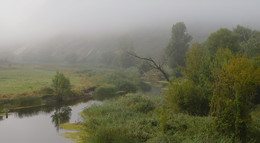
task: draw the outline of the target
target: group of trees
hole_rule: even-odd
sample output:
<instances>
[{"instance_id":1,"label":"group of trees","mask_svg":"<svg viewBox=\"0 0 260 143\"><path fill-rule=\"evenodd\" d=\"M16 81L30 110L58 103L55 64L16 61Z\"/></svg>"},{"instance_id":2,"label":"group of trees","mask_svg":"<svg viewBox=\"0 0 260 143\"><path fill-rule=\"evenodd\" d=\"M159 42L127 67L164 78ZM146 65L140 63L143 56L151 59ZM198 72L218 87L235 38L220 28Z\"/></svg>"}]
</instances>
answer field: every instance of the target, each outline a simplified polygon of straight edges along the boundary
<instances>
[{"instance_id":1,"label":"group of trees","mask_svg":"<svg viewBox=\"0 0 260 143\"><path fill-rule=\"evenodd\" d=\"M224 135L232 138L234 142L247 142L249 135L251 117L250 113L254 104L259 104L260 71L259 67L260 39L260 32L239 26L232 30L222 28L210 35L204 43L194 43L190 45L192 38L187 32L185 24L182 21L173 25L171 38L168 45L165 50L166 62L157 63L153 58L144 58L139 56L134 53L132 44L122 40L121 47L117 53L112 53L118 55L113 57L118 59L118 66L122 68L127 68L131 66L136 66L137 62L136 58L143 60L138 67L141 75L153 68L159 70L169 82L166 93L166 100L171 111L187 113L191 115L202 116L212 115L214 121L212 125L213 129ZM53 86L58 100L62 100L62 96L70 91L70 84L69 79L65 77L62 73L57 72L53 80ZM127 91L131 87L127 84L123 84L121 81L113 83L121 90ZM110 92L114 94L114 90L101 89L95 93L104 94ZM165 64L172 70L171 74L164 69ZM131 88L131 92L135 92L136 88ZM170 76L175 78L168 78ZM112 77L113 81L116 79Z\"/></svg>"},{"instance_id":2,"label":"group of trees","mask_svg":"<svg viewBox=\"0 0 260 143\"><path fill-rule=\"evenodd\" d=\"M170 82L166 94L167 101L174 111L187 113L193 115L207 115L210 113L214 118L213 128L226 136L232 136L234 142L239 141L246 142L248 138L248 134L250 122L250 113L253 106L253 101L259 99L259 94L257 90L259 87L260 76L259 61L260 40L259 31L254 31L238 25L233 31L223 28L210 35L205 43L195 43L188 49L191 38L186 32L186 29L183 23L178 23L173 26L172 37L166 50L169 58L169 67L182 69L181 70L182 77ZM182 55L186 52L186 57Z\"/></svg>"}]
</instances>

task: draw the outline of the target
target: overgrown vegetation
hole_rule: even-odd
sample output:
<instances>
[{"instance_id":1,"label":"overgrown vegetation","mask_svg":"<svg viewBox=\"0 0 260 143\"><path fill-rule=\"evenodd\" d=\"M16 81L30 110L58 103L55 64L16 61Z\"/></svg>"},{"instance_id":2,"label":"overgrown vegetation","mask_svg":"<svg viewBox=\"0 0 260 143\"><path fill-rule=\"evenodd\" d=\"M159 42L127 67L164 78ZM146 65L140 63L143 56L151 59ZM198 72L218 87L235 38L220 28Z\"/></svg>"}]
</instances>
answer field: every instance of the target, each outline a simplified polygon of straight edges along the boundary
<instances>
[{"instance_id":1,"label":"overgrown vegetation","mask_svg":"<svg viewBox=\"0 0 260 143\"><path fill-rule=\"evenodd\" d=\"M172 44L174 54L179 54L179 59L172 59L175 65L167 65L173 68L180 70L179 75L175 73L171 75L174 79L169 82L162 96L147 96L134 94L130 94L112 99L104 101L104 104L92 107L83 111L82 115L85 119L84 130L88 135L81 139L82 142L94 142L98 143L121 142L145 142L150 143L154 142L158 143L167 142L235 142L259 142L259 118L258 113L259 111L257 99L259 98L259 67L258 63L259 53L253 54L249 51L257 51L260 47L256 45L250 48L249 43L245 44L252 37L255 41L250 44L259 43L260 39L256 36L259 31L255 31L239 26L232 31L227 29L221 29L210 35L206 42L202 43L194 43L187 51L187 46L190 38L186 31L186 26L177 26L184 23L179 23L173 26L173 33L172 37L175 38L174 33L179 30L185 36L179 39L185 39L182 44L173 44L181 41L171 41L166 51L171 49ZM124 85L124 83L135 83L126 76L118 74L108 76L111 78L105 79L117 89L126 93L130 93L136 90L128 90L117 85ZM144 76L153 70L143 62L139 67L139 75ZM182 49L186 56L181 58L181 52L175 49ZM248 51L251 56L246 55ZM139 59L145 59L140 56ZM181 63L182 59L185 63ZM166 69L170 74L169 69Z\"/></svg>"},{"instance_id":2,"label":"overgrown vegetation","mask_svg":"<svg viewBox=\"0 0 260 143\"><path fill-rule=\"evenodd\" d=\"M106 66L85 67L79 70L71 72L65 74L57 72L55 76L53 71L47 72L49 81L43 84L42 89L30 90L31 92L13 95L11 94L2 94L0 100L0 105L1 109L7 109L11 107L15 107L37 105L41 105L44 101L58 97L54 100L69 100L90 93L93 98L97 100L105 100L102 105L91 107L83 111L82 115L86 123L75 125L79 131L78 133L64 135L72 138L76 141L83 142L105 143L116 142L129 143L136 142L159 143L186 142L234 142L232 143L260 142L259 135L260 126L259 117L259 103L260 99L259 86L260 88L259 68L260 32L239 26L232 30L222 28L211 34L205 42L201 43L194 43L190 45L191 37L187 32L185 24L181 22L173 25L172 30L172 35L168 45L165 49L165 56L168 61L158 62L152 58L143 58L134 53L134 48L132 42L125 39L121 39L118 50L104 54L102 61ZM153 96L145 95L155 83L160 83L161 87L166 83L162 95ZM69 77L74 77L76 74L79 86L73 87L70 83ZM70 55L69 61L74 64L77 61L73 55ZM52 87L50 87L51 76L54 77ZM54 124L60 124L59 120L53 120ZM58 110L55 115L58 119L60 113ZM8 76L0 76L1 80ZM168 81L160 81L165 78ZM73 78L71 80L73 85Z\"/></svg>"}]
</instances>

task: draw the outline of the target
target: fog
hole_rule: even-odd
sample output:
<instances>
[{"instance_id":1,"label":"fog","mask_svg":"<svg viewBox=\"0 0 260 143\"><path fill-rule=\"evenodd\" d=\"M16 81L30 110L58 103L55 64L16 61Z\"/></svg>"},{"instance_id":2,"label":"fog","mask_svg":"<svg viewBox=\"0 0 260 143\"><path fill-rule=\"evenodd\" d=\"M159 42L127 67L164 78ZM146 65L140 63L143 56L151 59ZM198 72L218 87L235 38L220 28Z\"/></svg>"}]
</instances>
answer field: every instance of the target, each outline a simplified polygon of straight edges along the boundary
<instances>
[{"instance_id":1,"label":"fog","mask_svg":"<svg viewBox=\"0 0 260 143\"><path fill-rule=\"evenodd\" d=\"M15 56L25 50L23 49L42 47L47 47L42 45L64 36L68 39L78 37L88 48L88 41L95 38L94 43L99 43L97 39L108 39L104 37L115 37L114 40L123 35L128 35L135 45L139 49L147 43L140 42L140 38L147 39L142 42L157 40L157 46L164 47L169 39L172 25L177 22L182 21L184 22L195 41L203 41L212 32L221 27L233 28L239 24L249 28L260 29L260 13L259 9L260 1L258 0L176 0L25 0L21 1L13 0L0 0L0 49L12 51ZM99 47L92 44L92 48Z\"/></svg>"}]
</instances>

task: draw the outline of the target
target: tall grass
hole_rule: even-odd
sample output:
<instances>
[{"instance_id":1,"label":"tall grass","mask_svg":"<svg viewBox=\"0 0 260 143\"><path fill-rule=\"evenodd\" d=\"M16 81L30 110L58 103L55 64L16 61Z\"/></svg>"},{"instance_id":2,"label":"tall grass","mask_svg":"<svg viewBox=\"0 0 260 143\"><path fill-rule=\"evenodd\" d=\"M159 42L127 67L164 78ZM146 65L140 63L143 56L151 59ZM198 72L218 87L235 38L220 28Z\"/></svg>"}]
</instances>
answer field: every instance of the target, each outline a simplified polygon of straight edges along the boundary
<instances>
[{"instance_id":1,"label":"tall grass","mask_svg":"<svg viewBox=\"0 0 260 143\"><path fill-rule=\"evenodd\" d=\"M179 143L183 142L188 143L218 143L216 142L226 143L233 142L232 138L224 136L216 132L212 128L212 117L208 116L193 116L181 113L174 113L166 107L165 111L161 108L164 103L161 99L163 97L157 96L148 97L146 96L131 95L127 95L116 99L106 101L101 105L97 106L93 106L83 111L82 115L86 121L85 125L85 134L89 134L88 138L84 138L86 143L140 143L144 142L149 143ZM252 139L250 142L259 142L258 138L256 134L259 133L258 112L253 112L254 114L252 122L257 126L253 128L254 133L250 135Z\"/></svg>"}]
</instances>

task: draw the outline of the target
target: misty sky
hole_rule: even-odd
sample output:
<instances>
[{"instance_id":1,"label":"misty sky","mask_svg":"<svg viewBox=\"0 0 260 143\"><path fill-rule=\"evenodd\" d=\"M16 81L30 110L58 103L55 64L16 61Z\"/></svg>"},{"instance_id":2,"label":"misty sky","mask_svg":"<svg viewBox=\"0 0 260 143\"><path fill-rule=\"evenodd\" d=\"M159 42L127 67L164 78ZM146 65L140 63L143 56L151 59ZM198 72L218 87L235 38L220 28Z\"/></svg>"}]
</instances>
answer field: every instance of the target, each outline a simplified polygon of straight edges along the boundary
<instances>
[{"instance_id":1,"label":"misty sky","mask_svg":"<svg viewBox=\"0 0 260 143\"><path fill-rule=\"evenodd\" d=\"M79 33L94 34L125 32L141 27L158 26L162 25L171 27L173 23L180 21L189 22L213 23L230 22L236 24L243 24L249 27L256 25L260 25L259 21L260 15L260 0L0 0L0 42L28 41L37 39L46 38L63 33Z\"/></svg>"}]
</instances>

